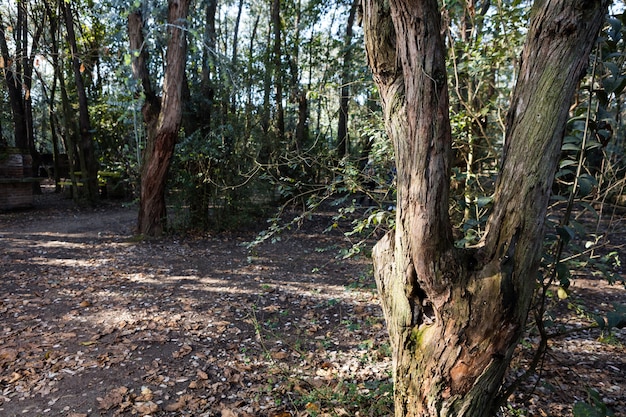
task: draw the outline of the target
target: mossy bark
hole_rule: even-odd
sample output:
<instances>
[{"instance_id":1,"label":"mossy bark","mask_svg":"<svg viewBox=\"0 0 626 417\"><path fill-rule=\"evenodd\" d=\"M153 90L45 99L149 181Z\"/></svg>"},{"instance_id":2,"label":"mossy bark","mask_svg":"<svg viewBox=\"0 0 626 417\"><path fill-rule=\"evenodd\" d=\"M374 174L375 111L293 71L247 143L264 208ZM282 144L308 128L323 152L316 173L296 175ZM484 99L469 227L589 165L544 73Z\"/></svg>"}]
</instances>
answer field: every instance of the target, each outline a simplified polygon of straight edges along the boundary
<instances>
[{"instance_id":1,"label":"mossy bark","mask_svg":"<svg viewBox=\"0 0 626 417\"><path fill-rule=\"evenodd\" d=\"M436 0L413 2L406 0L364 0L364 27L368 61L381 94L387 131L394 144L396 153L398 196L396 230L383 238L374 249L375 274L389 330L394 362L395 400L396 416L494 416L503 378L526 320L538 269L544 231L544 220L569 105L580 78L584 75L587 61L606 11L607 1L564 0L536 2L509 115L500 177L497 184L493 210L484 239L476 248L455 249L448 212L448 196L452 139L449 118L444 46L441 33L439 8Z\"/></svg>"}]
</instances>

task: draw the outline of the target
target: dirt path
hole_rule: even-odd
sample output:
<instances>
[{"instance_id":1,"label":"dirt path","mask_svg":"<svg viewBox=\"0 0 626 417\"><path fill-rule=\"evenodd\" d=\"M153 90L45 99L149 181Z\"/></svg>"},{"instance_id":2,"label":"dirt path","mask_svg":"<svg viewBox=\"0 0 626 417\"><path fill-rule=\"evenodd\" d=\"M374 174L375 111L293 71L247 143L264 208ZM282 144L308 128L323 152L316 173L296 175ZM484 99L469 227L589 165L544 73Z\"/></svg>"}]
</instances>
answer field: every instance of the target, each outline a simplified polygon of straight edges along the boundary
<instances>
[{"instance_id":1,"label":"dirt path","mask_svg":"<svg viewBox=\"0 0 626 417\"><path fill-rule=\"evenodd\" d=\"M153 242L135 240L131 232L137 216L134 210L117 204L97 209L78 209L54 196L45 196L32 211L0 214L0 320L0 416L240 416L390 416L389 346L367 259L338 260L335 255L344 242L340 233L323 235L329 216L322 213L300 230L290 232L279 242L248 251L240 244L252 236L172 237ZM568 415L575 399L584 399L587 386L597 389L616 415L626 416L626 362L624 351L626 332L617 331L610 343L599 342L597 329L556 341L547 360L546 379L527 399L528 386L511 400L530 415ZM601 281L587 280L574 289L574 297L591 297L609 309L611 301L626 301L623 288L607 288ZM572 326L585 322L572 313Z\"/></svg>"}]
</instances>

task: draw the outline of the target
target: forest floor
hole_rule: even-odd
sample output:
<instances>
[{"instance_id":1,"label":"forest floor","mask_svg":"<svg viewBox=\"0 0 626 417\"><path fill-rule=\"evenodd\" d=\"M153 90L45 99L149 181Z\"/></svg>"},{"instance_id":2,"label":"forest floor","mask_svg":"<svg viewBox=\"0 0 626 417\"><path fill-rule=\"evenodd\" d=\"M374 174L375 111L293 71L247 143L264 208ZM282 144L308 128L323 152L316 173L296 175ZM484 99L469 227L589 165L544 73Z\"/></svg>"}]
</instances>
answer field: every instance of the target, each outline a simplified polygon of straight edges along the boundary
<instances>
[{"instance_id":1,"label":"forest floor","mask_svg":"<svg viewBox=\"0 0 626 417\"><path fill-rule=\"evenodd\" d=\"M138 240L131 234L136 221L136 207L108 202L97 208L80 209L57 194L38 196L33 210L0 214L0 416L27 416L211 416L234 417L259 416L391 416L390 348L368 260L365 256L342 261L336 255L347 243L340 232L323 233L333 213L319 213L297 230L286 231L280 241L248 250L241 244L255 237L252 233L168 237L157 240ZM574 402L588 400L587 389L595 389L603 402L619 416L626 416L626 331L618 329L604 338L598 328L571 333L551 341L543 364L542 379L530 378L512 398L505 416L571 416ZM559 323L573 330L594 323L586 312L610 312L613 303L626 303L624 285L609 285L599 277L581 276L574 281L569 299L561 301ZM509 378L519 373L537 339L527 337ZM626 233L622 223L620 240L626 241Z\"/></svg>"}]
</instances>

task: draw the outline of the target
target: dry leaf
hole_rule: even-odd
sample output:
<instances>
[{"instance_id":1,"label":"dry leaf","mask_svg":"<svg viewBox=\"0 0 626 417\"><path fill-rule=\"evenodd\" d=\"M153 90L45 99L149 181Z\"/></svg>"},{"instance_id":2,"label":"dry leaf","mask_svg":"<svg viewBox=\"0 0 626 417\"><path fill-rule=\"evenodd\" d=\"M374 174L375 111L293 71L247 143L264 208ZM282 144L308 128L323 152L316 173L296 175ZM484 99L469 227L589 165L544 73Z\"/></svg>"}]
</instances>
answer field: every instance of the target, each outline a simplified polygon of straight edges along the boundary
<instances>
[{"instance_id":1,"label":"dry leaf","mask_svg":"<svg viewBox=\"0 0 626 417\"><path fill-rule=\"evenodd\" d=\"M4 349L0 349L0 362L5 362L3 361L9 362L14 362L18 355L18 351L14 349L6 348Z\"/></svg>"},{"instance_id":2,"label":"dry leaf","mask_svg":"<svg viewBox=\"0 0 626 417\"><path fill-rule=\"evenodd\" d=\"M277 360L281 360L286 358L288 357L288 353L283 351L278 351L280 352L272 352L271 355L272 358Z\"/></svg>"},{"instance_id":3,"label":"dry leaf","mask_svg":"<svg viewBox=\"0 0 626 417\"><path fill-rule=\"evenodd\" d=\"M180 398L176 402L165 406L165 410L169 412L178 411L184 408L185 404L185 403L184 399Z\"/></svg>"},{"instance_id":4,"label":"dry leaf","mask_svg":"<svg viewBox=\"0 0 626 417\"><path fill-rule=\"evenodd\" d=\"M230 409L222 409L221 412L221 417L240 417L235 412Z\"/></svg>"},{"instance_id":5,"label":"dry leaf","mask_svg":"<svg viewBox=\"0 0 626 417\"><path fill-rule=\"evenodd\" d=\"M21 379L22 377L22 375L21 374L17 372L13 372L10 379L9 379L8 383L13 383Z\"/></svg>"},{"instance_id":6,"label":"dry leaf","mask_svg":"<svg viewBox=\"0 0 626 417\"><path fill-rule=\"evenodd\" d=\"M286 411L281 411L283 412L274 413L270 414L270 417L292 417L292 415L291 413Z\"/></svg>"},{"instance_id":7,"label":"dry leaf","mask_svg":"<svg viewBox=\"0 0 626 417\"><path fill-rule=\"evenodd\" d=\"M180 358L185 356L192 352L193 348L189 345L188 344L184 344L178 351L172 353L173 358Z\"/></svg>"},{"instance_id":8,"label":"dry leaf","mask_svg":"<svg viewBox=\"0 0 626 417\"><path fill-rule=\"evenodd\" d=\"M143 415L149 414L157 412L159 408L157 404L151 401L146 401L148 402L141 402L135 403L134 408L137 412Z\"/></svg>"},{"instance_id":9,"label":"dry leaf","mask_svg":"<svg viewBox=\"0 0 626 417\"><path fill-rule=\"evenodd\" d=\"M98 397L97 400L99 409L104 410L108 410L112 408L121 404L124 400L124 395L128 392L128 388L122 386L111 391L103 398Z\"/></svg>"},{"instance_id":10,"label":"dry leaf","mask_svg":"<svg viewBox=\"0 0 626 417\"><path fill-rule=\"evenodd\" d=\"M140 395L136 398L136 401L141 402L151 401L153 399L153 395L152 391L148 388L144 386L145 387L142 387Z\"/></svg>"},{"instance_id":11,"label":"dry leaf","mask_svg":"<svg viewBox=\"0 0 626 417\"><path fill-rule=\"evenodd\" d=\"M208 380L208 374L205 372L201 370L199 370L198 369L197 374L198 379L204 380Z\"/></svg>"},{"instance_id":12,"label":"dry leaf","mask_svg":"<svg viewBox=\"0 0 626 417\"><path fill-rule=\"evenodd\" d=\"M307 403L305 407L307 411L311 412L312 413L318 413L320 412L320 408L317 404L309 402L310 403Z\"/></svg>"}]
</instances>

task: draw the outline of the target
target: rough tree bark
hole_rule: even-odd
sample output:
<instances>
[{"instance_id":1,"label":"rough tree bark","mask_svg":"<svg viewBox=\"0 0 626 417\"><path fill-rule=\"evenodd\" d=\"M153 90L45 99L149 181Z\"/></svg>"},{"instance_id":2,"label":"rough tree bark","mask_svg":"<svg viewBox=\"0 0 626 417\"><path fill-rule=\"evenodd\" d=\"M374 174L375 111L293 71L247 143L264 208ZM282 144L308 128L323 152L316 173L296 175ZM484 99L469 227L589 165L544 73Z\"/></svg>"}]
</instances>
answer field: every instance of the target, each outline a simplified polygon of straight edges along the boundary
<instances>
[{"instance_id":1,"label":"rough tree bark","mask_svg":"<svg viewBox=\"0 0 626 417\"><path fill-rule=\"evenodd\" d=\"M141 83L145 98L142 108L142 113L146 127L147 139L147 145L152 146L156 137L158 118L161 108L161 103L160 98L152 85L148 68L149 55L145 47L145 39L143 33L144 21L140 10L136 10L128 15L128 29L130 49L133 54L131 64L133 77ZM144 150L144 155L150 155L153 151L149 148Z\"/></svg>"},{"instance_id":2,"label":"rough tree bark","mask_svg":"<svg viewBox=\"0 0 626 417\"><path fill-rule=\"evenodd\" d=\"M375 274L389 330L394 362L395 416L494 416L499 400L498 393L515 347L523 330L536 280L544 230L544 220L569 105L578 82L585 73L588 58L609 2L605 0L559 0L535 2L517 84L509 113L505 143L493 209L483 241L473 249L455 249L448 211L448 199L452 140L449 118L444 46L437 0L363 0L365 38L368 61L381 94L387 131L393 141L396 153L398 195L396 230L386 235L374 248Z\"/></svg>"},{"instance_id":3,"label":"rough tree bark","mask_svg":"<svg viewBox=\"0 0 626 417\"><path fill-rule=\"evenodd\" d=\"M165 185L170 164L180 128L182 116L182 90L186 58L186 20L188 15L190 0L169 0L168 7L168 31L169 37L166 55L166 65L160 110L154 143L148 145L142 169L140 199L140 206L138 220L138 232L146 236L158 236L164 232L166 225Z\"/></svg>"}]
</instances>

